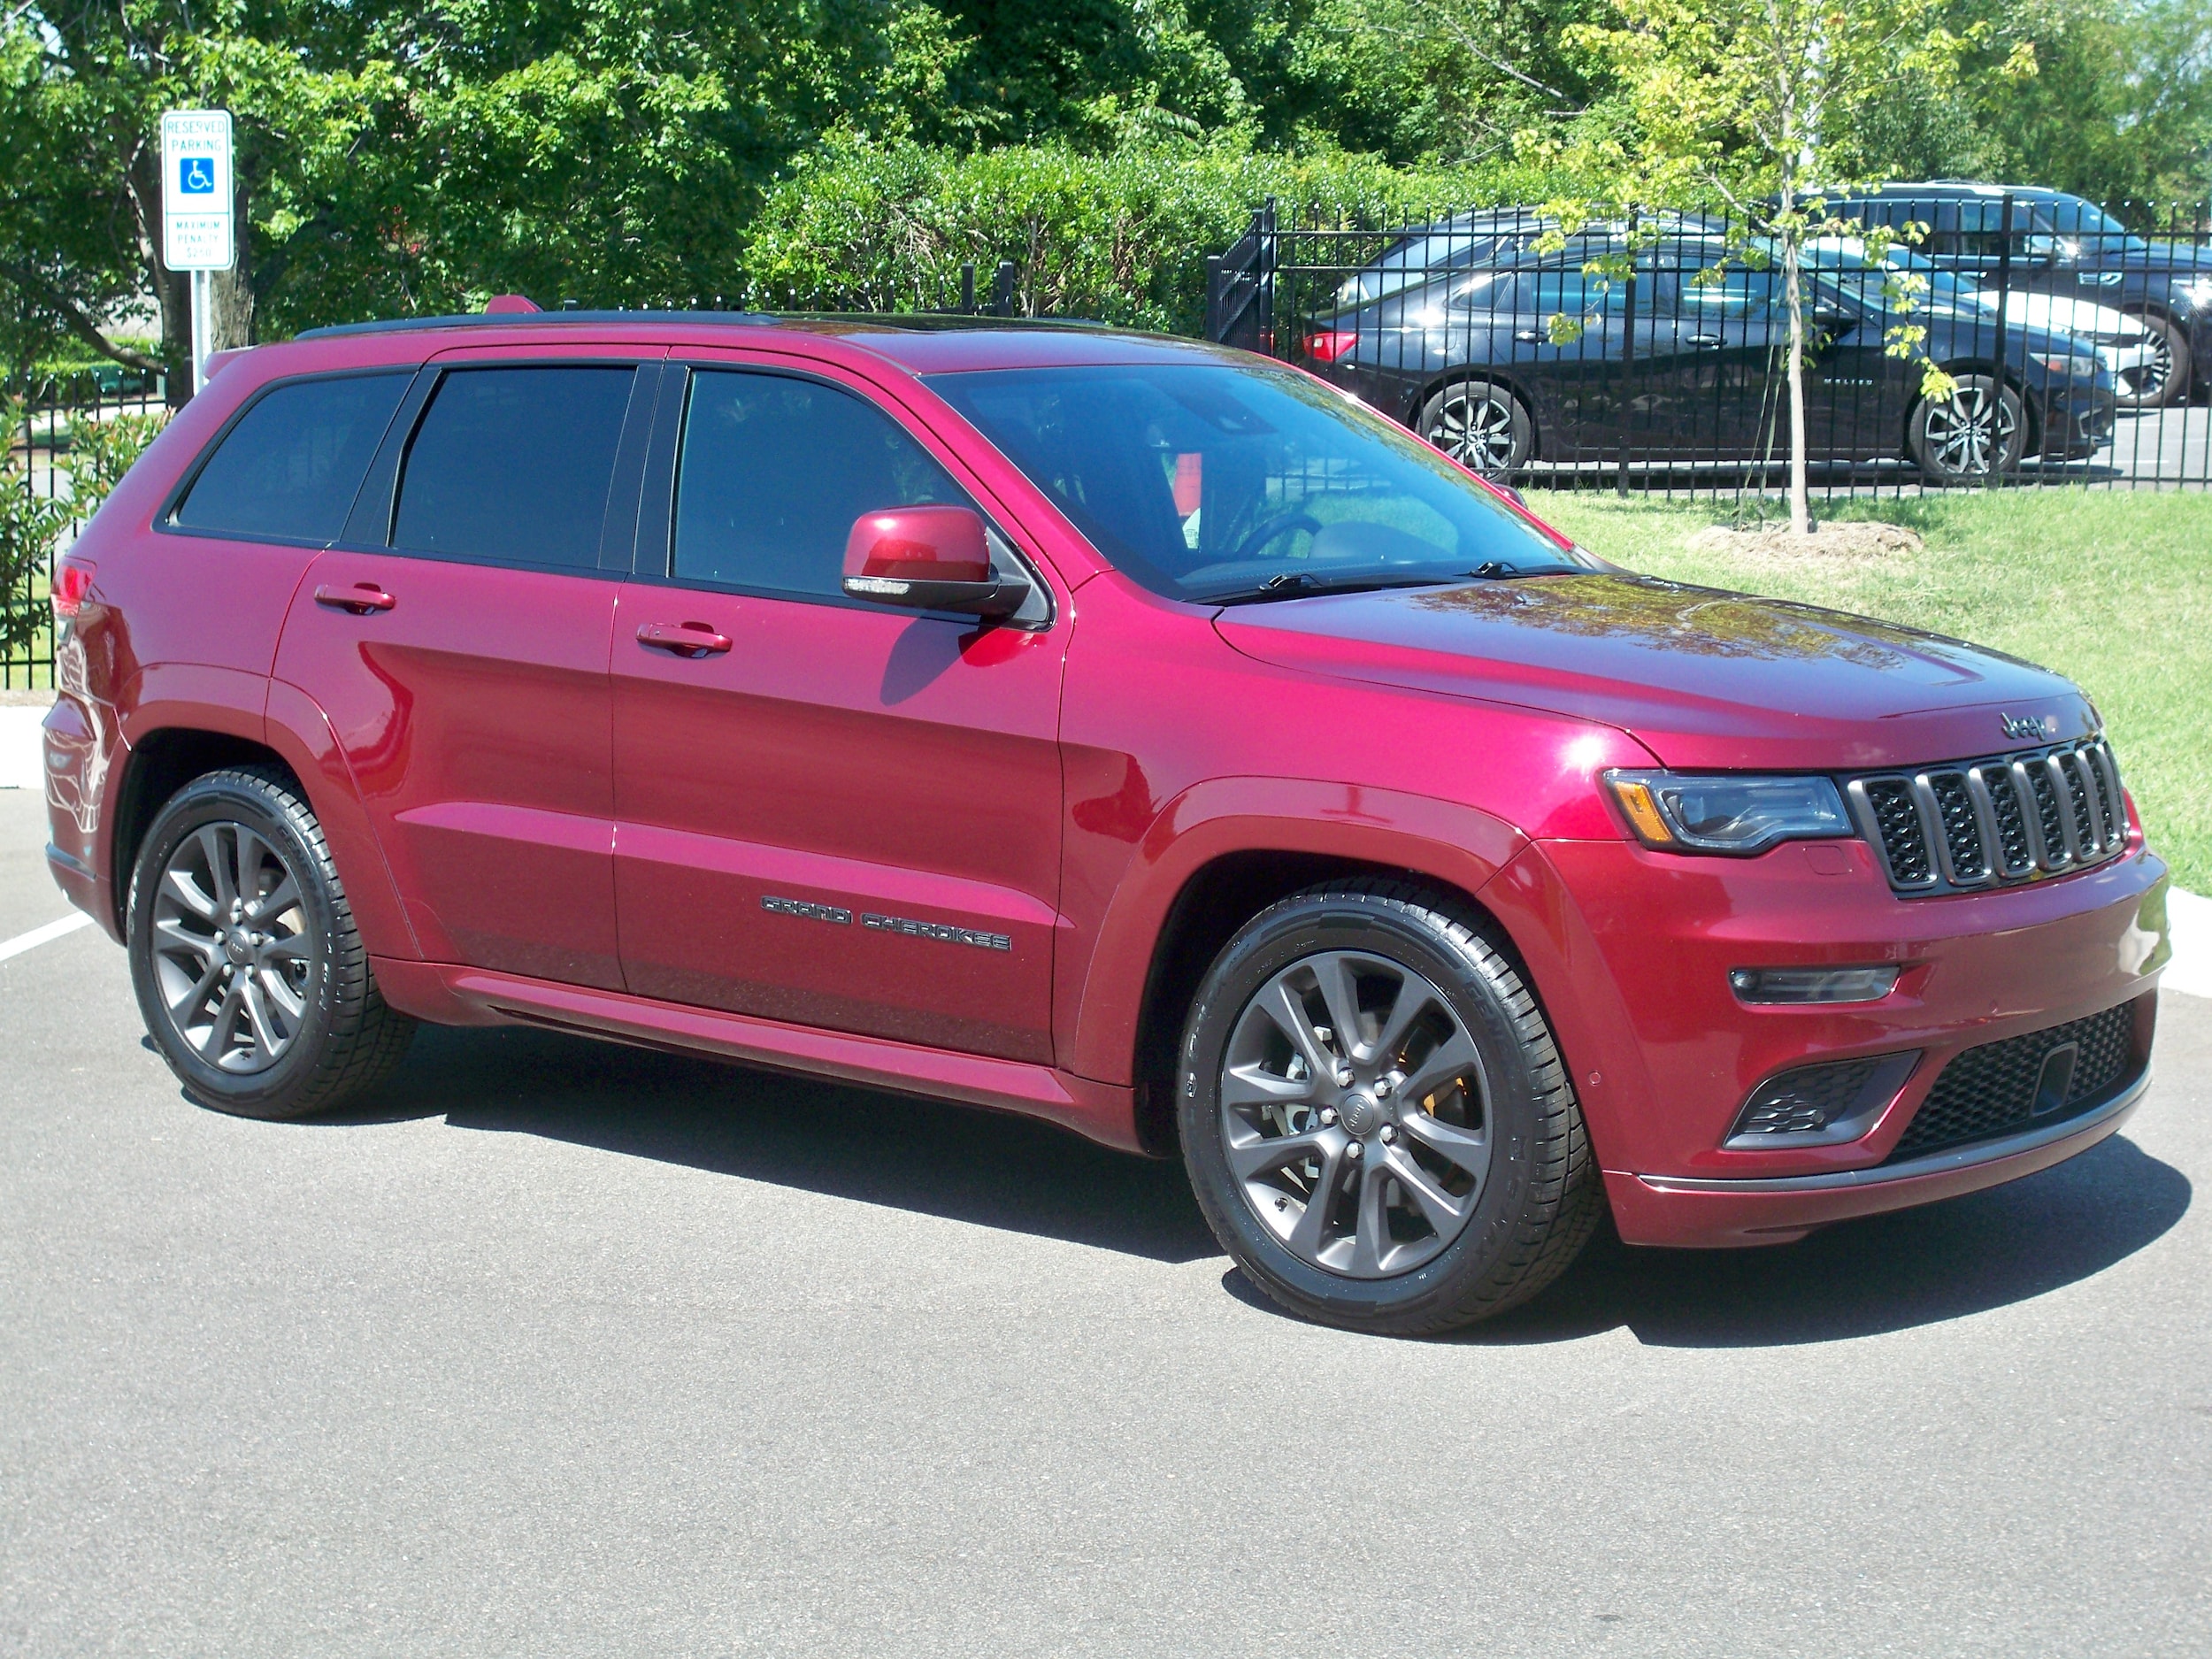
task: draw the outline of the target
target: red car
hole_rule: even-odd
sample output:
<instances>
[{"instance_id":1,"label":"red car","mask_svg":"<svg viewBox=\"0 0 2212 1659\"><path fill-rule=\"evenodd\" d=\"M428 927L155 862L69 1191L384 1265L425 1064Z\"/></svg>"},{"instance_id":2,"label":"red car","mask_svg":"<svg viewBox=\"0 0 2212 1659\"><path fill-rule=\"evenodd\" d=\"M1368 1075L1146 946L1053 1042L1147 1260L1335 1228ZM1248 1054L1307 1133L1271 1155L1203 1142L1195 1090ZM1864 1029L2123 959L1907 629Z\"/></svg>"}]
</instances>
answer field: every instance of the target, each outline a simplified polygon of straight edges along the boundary
<instances>
[{"instance_id":1,"label":"red car","mask_svg":"<svg viewBox=\"0 0 2212 1659\"><path fill-rule=\"evenodd\" d=\"M63 695L46 726L56 878L127 949L150 1033L195 1098L272 1118L323 1110L389 1076L416 1022L530 1025L712 1055L1044 1117L1118 1148L1181 1156L1219 1240L1256 1285L1305 1316L1370 1331L1432 1332L1509 1307L1564 1269L1607 1210L1630 1243L1746 1246L2016 1179L2112 1134L2146 1087L2166 890L2089 702L2065 680L2008 657L1890 626L1628 574L1579 549L1502 494L1312 377L1219 348L1087 328L567 312L364 325L230 356L116 491L56 573Z\"/></svg>"}]
</instances>

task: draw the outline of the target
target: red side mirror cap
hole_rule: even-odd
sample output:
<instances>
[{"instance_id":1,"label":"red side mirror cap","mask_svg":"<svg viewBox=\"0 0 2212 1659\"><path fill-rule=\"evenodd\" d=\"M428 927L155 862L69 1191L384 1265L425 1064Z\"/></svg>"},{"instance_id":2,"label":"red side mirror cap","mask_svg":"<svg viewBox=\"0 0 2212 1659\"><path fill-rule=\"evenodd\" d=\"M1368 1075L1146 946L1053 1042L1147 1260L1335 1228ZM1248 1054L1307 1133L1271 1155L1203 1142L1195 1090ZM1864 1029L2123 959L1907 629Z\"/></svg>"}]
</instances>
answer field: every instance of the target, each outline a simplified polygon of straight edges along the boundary
<instances>
[{"instance_id":1,"label":"red side mirror cap","mask_svg":"<svg viewBox=\"0 0 2212 1659\"><path fill-rule=\"evenodd\" d=\"M1002 580L994 571L983 519L972 508L949 505L927 505L882 510L860 516L849 535L842 586L848 596L910 609L944 611L988 617L1011 616L1030 591L1026 579L1018 575Z\"/></svg>"}]
</instances>

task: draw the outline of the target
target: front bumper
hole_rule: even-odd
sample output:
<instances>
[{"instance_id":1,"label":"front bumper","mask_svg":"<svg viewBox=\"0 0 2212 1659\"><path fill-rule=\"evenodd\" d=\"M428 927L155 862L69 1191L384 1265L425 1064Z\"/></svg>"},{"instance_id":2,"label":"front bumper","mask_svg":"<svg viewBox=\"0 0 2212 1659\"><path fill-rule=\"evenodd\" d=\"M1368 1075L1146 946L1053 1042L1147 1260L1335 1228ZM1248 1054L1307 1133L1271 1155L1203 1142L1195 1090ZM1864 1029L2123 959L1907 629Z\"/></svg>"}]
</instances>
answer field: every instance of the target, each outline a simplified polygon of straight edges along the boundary
<instances>
[{"instance_id":1,"label":"front bumper","mask_svg":"<svg viewBox=\"0 0 2212 1659\"><path fill-rule=\"evenodd\" d=\"M1863 841L1790 842L1748 860L1670 856L1625 842L1545 841L1525 851L1484 891L1526 956L1575 1079L1623 1237L1633 1243L1702 1245L1779 1241L1829 1221L1893 1209L2014 1179L2082 1148L2117 1125L2108 1100L2027 1145L1990 1141L1886 1165L1948 1062L1962 1052L2144 1000L2170 955L2164 911L2166 870L2135 833L2123 856L2098 868L2007 889L1903 900L1892 892ZM1855 1141L1787 1148L1724 1147L1748 1094L1765 1079L1802 1064L1912 1051L1921 1055L1909 1079ZM1897 964L1897 988L1878 1002L1744 1005L1728 983L1732 968Z\"/></svg>"}]
</instances>

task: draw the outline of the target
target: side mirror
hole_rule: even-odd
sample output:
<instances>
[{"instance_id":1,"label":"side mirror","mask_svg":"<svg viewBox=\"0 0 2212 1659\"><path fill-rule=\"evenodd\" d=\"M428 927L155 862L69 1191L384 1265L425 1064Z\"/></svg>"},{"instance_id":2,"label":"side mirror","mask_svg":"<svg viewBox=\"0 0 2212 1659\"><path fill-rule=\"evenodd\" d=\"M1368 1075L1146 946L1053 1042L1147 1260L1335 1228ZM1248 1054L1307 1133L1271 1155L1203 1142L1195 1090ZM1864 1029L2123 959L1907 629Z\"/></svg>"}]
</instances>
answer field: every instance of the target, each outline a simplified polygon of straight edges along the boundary
<instances>
[{"instance_id":1,"label":"side mirror","mask_svg":"<svg viewBox=\"0 0 2212 1659\"><path fill-rule=\"evenodd\" d=\"M2060 237L2047 234L2029 234L2022 239L2023 256L2027 262L2039 265L2071 264L2078 252Z\"/></svg>"},{"instance_id":2,"label":"side mirror","mask_svg":"<svg viewBox=\"0 0 2212 1659\"><path fill-rule=\"evenodd\" d=\"M993 569L982 517L972 509L947 504L887 509L861 515L849 532L841 588L850 597L910 609L953 611L992 618L1013 616L1031 593L1029 581L1018 572L1002 579Z\"/></svg>"}]
</instances>

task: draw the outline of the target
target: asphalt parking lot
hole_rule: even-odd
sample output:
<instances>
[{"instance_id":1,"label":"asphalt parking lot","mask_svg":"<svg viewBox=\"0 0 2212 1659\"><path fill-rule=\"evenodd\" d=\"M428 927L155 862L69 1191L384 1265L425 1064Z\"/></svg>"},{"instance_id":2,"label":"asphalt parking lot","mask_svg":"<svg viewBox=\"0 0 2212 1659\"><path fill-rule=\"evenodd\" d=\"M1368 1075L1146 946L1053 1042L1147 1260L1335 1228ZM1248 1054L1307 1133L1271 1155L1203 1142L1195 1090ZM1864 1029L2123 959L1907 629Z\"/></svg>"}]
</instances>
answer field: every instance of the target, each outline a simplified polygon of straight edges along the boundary
<instances>
[{"instance_id":1,"label":"asphalt parking lot","mask_svg":"<svg viewBox=\"0 0 2212 1659\"><path fill-rule=\"evenodd\" d=\"M1638 1253L1607 1240L1535 1305L1452 1342L1376 1340L1302 1325L1260 1304L1210 1241L1176 1167L1127 1160L1031 1124L533 1033L427 1033L374 1108L343 1121L273 1126L194 1108L144 1041L120 950L88 928L0 962L0 1652L11 1655L1554 1655L2204 1654L2212 1645L2212 1230L2193 1185L2212 1175L2212 1001L2166 995L2154 1092L2124 1133L2069 1164L1993 1192L1754 1254ZM0 939L64 914L40 861L39 802L0 791Z\"/></svg>"}]
</instances>

